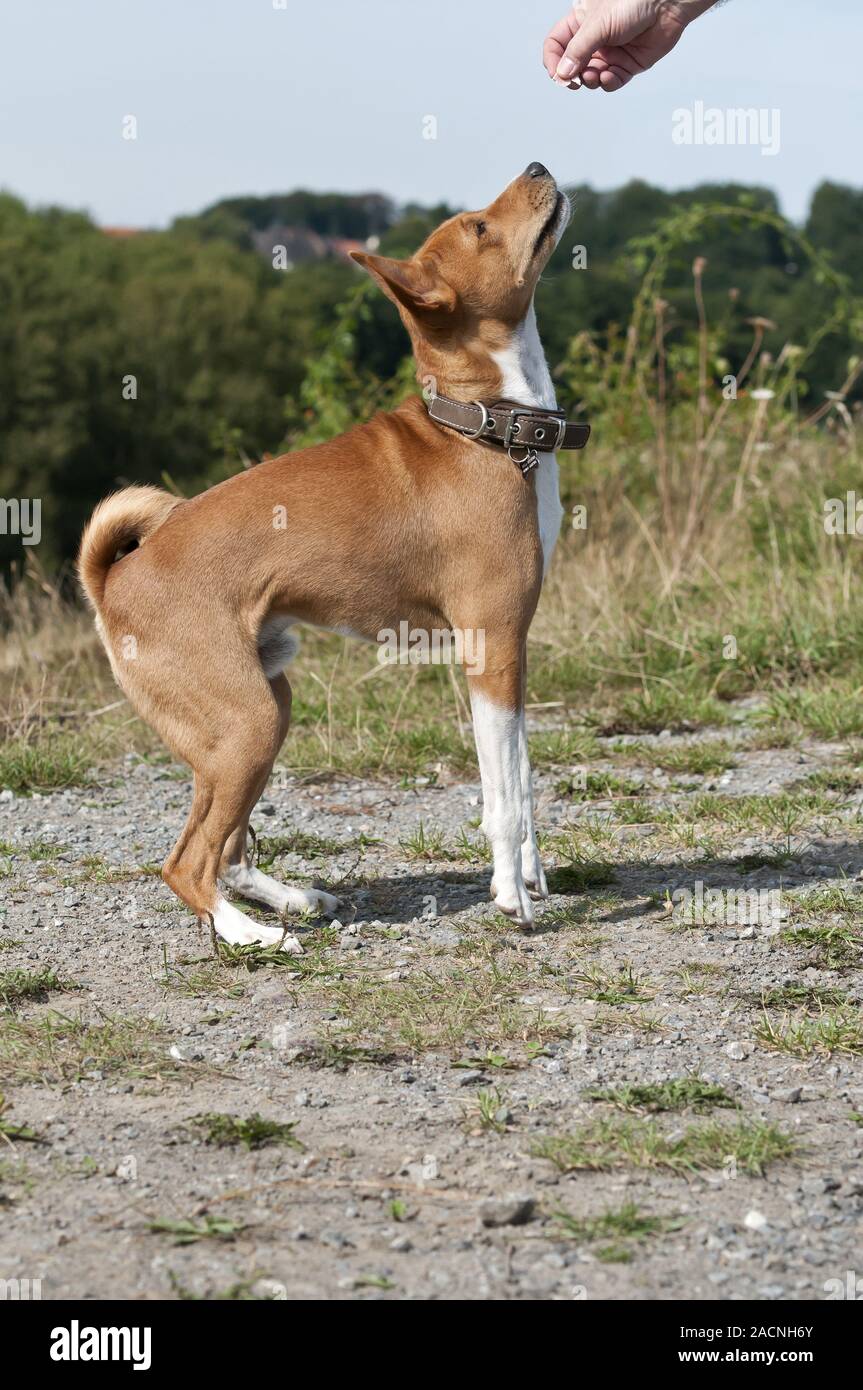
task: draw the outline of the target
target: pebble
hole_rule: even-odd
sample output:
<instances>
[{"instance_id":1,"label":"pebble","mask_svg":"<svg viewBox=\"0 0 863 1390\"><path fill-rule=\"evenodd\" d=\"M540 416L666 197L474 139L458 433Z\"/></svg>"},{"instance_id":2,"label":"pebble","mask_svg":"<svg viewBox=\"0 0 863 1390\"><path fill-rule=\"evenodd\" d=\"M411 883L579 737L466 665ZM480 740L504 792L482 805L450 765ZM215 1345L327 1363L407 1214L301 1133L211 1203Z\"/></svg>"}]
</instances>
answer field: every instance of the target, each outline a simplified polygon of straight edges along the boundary
<instances>
[{"instance_id":1,"label":"pebble","mask_svg":"<svg viewBox=\"0 0 863 1390\"><path fill-rule=\"evenodd\" d=\"M752 1209L746 1215L744 1219L744 1224L747 1229L755 1231L760 1231L766 1228L768 1224L768 1220L764 1214L758 1210Z\"/></svg>"},{"instance_id":2,"label":"pebble","mask_svg":"<svg viewBox=\"0 0 863 1390\"><path fill-rule=\"evenodd\" d=\"M774 1089L770 1094L770 1099L778 1103L795 1104L800 1102L802 1094L802 1088L798 1086Z\"/></svg>"},{"instance_id":3,"label":"pebble","mask_svg":"<svg viewBox=\"0 0 863 1390\"><path fill-rule=\"evenodd\" d=\"M535 1211L536 1203L534 1198L524 1196L507 1199L490 1199L483 1201L480 1207L480 1219L484 1227L520 1226L530 1221Z\"/></svg>"}]
</instances>

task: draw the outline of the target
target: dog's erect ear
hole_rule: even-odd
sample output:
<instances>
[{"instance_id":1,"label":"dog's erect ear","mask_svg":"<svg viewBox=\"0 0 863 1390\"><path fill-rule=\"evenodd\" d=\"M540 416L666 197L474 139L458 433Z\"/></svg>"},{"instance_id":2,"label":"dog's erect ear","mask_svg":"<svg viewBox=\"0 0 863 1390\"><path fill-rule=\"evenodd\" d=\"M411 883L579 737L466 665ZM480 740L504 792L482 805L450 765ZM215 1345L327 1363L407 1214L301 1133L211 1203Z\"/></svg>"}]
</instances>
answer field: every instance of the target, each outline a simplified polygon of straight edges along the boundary
<instances>
[{"instance_id":1,"label":"dog's erect ear","mask_svg":"<svg viewBox=\"0 0 863 1390\"><path fill-rule=\"evenodd\" d=\"M389 297L413 313L454 309L456 300L455 291L432 267L412 259L402 260L353 251L350 257L370 273Z\"/></svg>"}]
</instances>

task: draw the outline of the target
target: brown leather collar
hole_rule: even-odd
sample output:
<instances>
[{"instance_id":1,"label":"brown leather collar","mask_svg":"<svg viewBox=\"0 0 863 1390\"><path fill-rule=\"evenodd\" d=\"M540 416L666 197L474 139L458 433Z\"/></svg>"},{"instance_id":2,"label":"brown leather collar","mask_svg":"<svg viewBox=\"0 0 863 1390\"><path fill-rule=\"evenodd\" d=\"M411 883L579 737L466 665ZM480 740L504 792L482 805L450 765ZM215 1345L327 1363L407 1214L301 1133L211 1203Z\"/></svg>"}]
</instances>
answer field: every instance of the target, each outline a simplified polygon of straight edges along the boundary
<instances>
[{"instance_id":1,"label":"brown leather collar","mask_svg":"<svg viewBox=\"0 0 863 1390\"><path fill-rule=\"evenodd\" d=\"M566 420L565 412L538 407L528 407L507 400L461 402L436 394L427 404L430 418L437 423L453 429L466 437L503 448L526 477L538 462L538 452L554 452L560 449L579 449L584 447L590 435L590 425Z\"/></svg>"}]
</instances>

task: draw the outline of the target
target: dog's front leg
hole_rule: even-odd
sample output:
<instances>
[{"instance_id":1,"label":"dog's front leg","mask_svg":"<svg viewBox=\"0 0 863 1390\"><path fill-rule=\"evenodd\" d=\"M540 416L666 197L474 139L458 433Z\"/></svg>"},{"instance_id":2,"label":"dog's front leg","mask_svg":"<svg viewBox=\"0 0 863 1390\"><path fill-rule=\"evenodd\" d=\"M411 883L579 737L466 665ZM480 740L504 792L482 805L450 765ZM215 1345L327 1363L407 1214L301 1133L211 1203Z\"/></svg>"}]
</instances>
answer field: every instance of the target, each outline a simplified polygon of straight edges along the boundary
<instances>
[{"instance_id":1,"label":"dog's front leg","mask_svg":"<svg viewBox=\"0 0 863 1390\"><path fill-rule=\"evenodd\" d=\"M522 796L523 834L521 849L522 874L530 897L542 899L548 897L548 887L540 856L535 827L532 776L528 746L525 713L522 709L519 724L519 756Z\"/></svg>"},{"instance_id":2,"label":"dog's front leg","mask_svg":"<svg viewBox=\"0 0 863 1390\"><path fill-rule=\"evenodd\" d=\"M494 866L491 894L499 909L524 927L533 924L533 908L525 883L522 867L522 843L525 832L525 823L520 732L523 715L522 660L517 650L511 657L494 652L493 646L484 674L469 676L473 721L483 792L483 828L491 843Z\"/></svg>"}]
</instances>

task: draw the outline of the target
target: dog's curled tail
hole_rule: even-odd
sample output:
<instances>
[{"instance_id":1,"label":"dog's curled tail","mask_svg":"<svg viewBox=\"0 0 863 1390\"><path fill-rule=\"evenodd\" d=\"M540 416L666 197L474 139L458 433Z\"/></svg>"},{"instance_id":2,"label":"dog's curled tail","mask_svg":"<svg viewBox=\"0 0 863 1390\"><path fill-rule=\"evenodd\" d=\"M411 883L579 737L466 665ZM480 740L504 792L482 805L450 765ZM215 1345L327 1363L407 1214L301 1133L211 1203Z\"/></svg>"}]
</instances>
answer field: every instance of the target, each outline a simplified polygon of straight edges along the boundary
<instances>
[{"instance_id":1,"label":"dog's curled tail","mask_svg":"<svg viewBox=\"0 0 863 1390\"><path fill-rule=\"evenodd\" d=\"M182 500L161 489L150 486L133 486L107 497L97 506L84 531L77 561L77 572L83 589L92 607L97 610L102 603L107 575L111 566L124 555L145 541L159 527Z\"/></svg>"}]
</instances>

